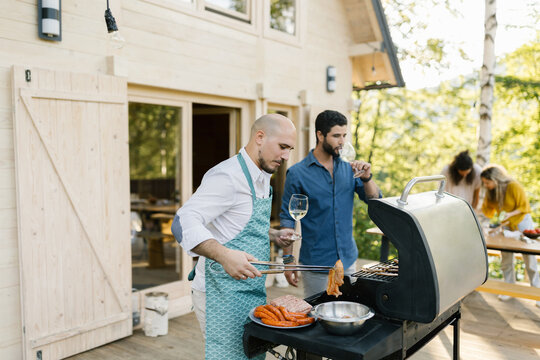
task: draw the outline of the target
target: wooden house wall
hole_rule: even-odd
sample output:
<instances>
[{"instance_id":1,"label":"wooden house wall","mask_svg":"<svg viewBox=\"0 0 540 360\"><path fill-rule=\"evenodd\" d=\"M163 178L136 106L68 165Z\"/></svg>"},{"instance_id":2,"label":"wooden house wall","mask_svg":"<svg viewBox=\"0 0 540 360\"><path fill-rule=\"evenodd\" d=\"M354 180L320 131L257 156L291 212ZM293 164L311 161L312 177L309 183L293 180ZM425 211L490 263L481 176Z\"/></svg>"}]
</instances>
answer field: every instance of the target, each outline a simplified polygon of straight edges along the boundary
<instances>
[{"instance_id":1,"label":"wooden house wall","mask_svg":"<svg viewBox=\"0 0 540 360\"><path fill-rule=\"evenodd\" d=\"M249 100L258 114L267 102L301 108L300 92L308 91L309 119L311 125L317 113L328 108L348 113L351 84L351 63L347 53L351 40L350 28L342 1L312 0L301 0L299 9L301 22L297 24L300 33L299 40L290 42L275 40L265 35L264 14L260 5L267 2L257 0L254 25L238 24L217 15L177 6L171 0L111 0L111 8L126 42L123 49L114 49L108 39L103 15L106 3L87 0L62 1L62 42L43 41L37 37L37 9L35 0L1 0L0 5L0 359L17 359L22 358L17 227L12 104L10 73L13 65L29 65L75 72L113 74L127 77L128 84L146 86L214 96L222 100ZM337 90L333 93L326 92L326 68L329 64L337 67ZM257 90L257 84L262 84L262 92ZM314 137L312 133L309 140L314 144Z\"/></svg>"}]
</instances>

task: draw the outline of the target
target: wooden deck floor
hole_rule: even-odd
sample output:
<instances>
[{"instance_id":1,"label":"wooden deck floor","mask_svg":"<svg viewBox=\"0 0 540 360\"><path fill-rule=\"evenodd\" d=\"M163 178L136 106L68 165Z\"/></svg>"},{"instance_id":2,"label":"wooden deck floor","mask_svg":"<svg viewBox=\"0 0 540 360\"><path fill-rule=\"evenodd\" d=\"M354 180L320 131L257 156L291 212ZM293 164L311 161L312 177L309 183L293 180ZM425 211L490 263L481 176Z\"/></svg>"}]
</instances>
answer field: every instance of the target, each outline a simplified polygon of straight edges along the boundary
<instances>
[{"instance_id":1,"label":"wooden deck floor","mask_svg":"<svg viewBox=\"0 0 540 360\"><path fill-rule=\"evenodd\" d=\"M500 302L494 294L473 292L463 300L461 328L461 360L517 360L540 359L540 310L532 300L512 299L507 302ZM168 335L155 338L146 337L141 330L136 330L132 336L70 358L72 360L118 360L122 359L183 360L203 360L204 344L194 312L190 314L170 320ZM421 350L410 358L416 360L451 359L452 349L452 327L448 327ZM292 287L280 288L273 286L268 290L268 297L273 298L285 294L293 294L301 297L301 291ZM276 349L284 354L284 346ZM272 355L267 355L267 360L275 359Z\"/></svg>"}]
</instances>

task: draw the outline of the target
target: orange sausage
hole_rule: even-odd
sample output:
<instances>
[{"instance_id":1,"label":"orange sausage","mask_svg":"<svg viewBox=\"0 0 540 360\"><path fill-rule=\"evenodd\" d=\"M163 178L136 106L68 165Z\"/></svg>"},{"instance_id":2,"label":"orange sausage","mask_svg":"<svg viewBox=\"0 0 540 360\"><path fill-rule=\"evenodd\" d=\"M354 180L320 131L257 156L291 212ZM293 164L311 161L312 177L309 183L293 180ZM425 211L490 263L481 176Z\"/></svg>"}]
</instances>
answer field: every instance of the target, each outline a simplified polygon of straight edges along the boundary
<instances>
[{"instance_id":1,"label":"orange sausage","mask_svg":"<svg viewBox=\"0 0 540 360\"><path fill-rule=\"evenodd\" d=\"M260 320L265 324L274 326L287 327L293 327L298 325L298 323L289 321L279 321L269 320L265 318L264 318Z\"/></svg>"},{"instance_id":2,"label":"orange sausage","mask_svg":"<svg viewBox=\"0 0 540 360\"><path fill-rule=\"evenodd\" d=\"M266 313L260 312L254 312L254 316L260 319L265 319L278 321L275 318L271 317Z\"/></svg>"},{"instance_id":3,"label":"orange sausage","mask_svg":"<svg viewBox=\"0 0 540 360\"><path fill-rule=\"evenodd\" d=\"M304 325L313 323L315 320L315 319L311 317L307 317L302 319L298 319L295 321L299 324L297 325Z\"/></svg>"},{"instance_id":4,"label":"orange sausage","mask_svg":"<svg viewBox=\"0 0 540 360\"><path fill-rule=\"evenodd\" d=\"M283 315L279 310L279 309L272 305L265 305L265 308L272 312L273 313L277 316L279 321L286 321L285 317Z\"/></svg>"},{"instance_id":5,"label":"orange sausage","mask_svg":"<svg viewBox=\"0 0 540 360\"><path fill-rule=\"evenodd\" d=\"M288 314L296 318L306 318L307 316L307 314L303 313L292 312L288 312Z\"/></svg>"},{"instance_id":6,"label":"orange sausage","mask_svg":"<svg viewBox=\"0 0 540 360\"><path fill-rule=\"evenodd\" d=\"M278 308L282 314L285 319L285 320L290 321L295 321L295 317L289 314L287 310L282 306L278 306Z\"/></svg>"},{"instance_id":7,"label":"orange sausage","mask_svg":"<svg viewBox=\"0 0 540 360\"><path fill-rule=\"evenodd\" d=\"M265 315L267 317L273 320L278 321L280 320L274 313L268 310L264 307L263 307L260 309L259 309L259 307L255 309L254 315L258 317L255 313L261 313Z\"/></svg>"}]
</instances>

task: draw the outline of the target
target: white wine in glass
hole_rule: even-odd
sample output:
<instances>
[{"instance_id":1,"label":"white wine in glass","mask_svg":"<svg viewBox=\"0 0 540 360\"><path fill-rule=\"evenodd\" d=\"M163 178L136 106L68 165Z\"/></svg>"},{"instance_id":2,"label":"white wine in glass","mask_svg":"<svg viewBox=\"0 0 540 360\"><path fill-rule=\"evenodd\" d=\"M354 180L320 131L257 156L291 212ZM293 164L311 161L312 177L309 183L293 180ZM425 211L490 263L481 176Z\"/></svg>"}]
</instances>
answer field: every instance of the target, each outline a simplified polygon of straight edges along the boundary
<instances>
[{"instance_id":1,"label":"white wine in glass","mask_svg":"<svg viewBox=\"0 0 540 360\"><path fill-rule=\"evenodd\" d=\"M354 161L356 157L356 152L353 146L350 142L346 142L343 146L339 151L340 157L343 161L348 162Z\"/></svg>"},{"instance_id":2,"label":"white wine in glass","mask_svg":"<svg viewBox=\"0 0 540 360\"><path fill-rule=\"evenodd\" d=\"M356 153L355 149L351 143L347 141L339 151L340 157L343 161L348 162L354 161L356 158ZM364 174L365 172L364 170L356 171L355 169L353 177L357 178Z\"/></svg>"},{"instance_id":3,"label":"white wine in glass","mask_svg":"<svg viewBox=\"0 0 540 360\"><path fill-rule=\"evenodd\" d=\"M289 204L289 212L291 216L295 221L295 232L290 239L297 240L301 239L301 225L300 220L307 214L308 208L308 198L306 195L298 194L293 194L290 199Z\"/></svg>"}]
</instances>

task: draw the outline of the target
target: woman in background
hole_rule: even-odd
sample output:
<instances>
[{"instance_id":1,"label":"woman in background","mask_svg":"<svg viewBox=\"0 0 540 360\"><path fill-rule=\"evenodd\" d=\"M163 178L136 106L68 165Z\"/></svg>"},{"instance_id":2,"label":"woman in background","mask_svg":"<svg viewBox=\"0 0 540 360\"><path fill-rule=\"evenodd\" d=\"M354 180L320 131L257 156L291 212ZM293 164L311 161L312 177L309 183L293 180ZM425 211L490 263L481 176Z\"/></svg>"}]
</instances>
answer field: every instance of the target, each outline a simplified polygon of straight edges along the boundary
<instances>
[{"instance_id":1,"label":"woman in background","mask_svg":"<svg viewBox=\"0 0 540 360\"><path fill-rule=\"evenodd\" d=\"M478 204L479 192L482 184L480 179L481 167L473 162L467 150L461 152L455 156L453 162L443 168L442 173L447 179L445 190L447 192L465 199L475 210Z\"/></svg>"},{"instance_id":2,"label":"woman in background","mask_svg":"<svg viewBox=\"0 0 540 360\"><path fill-rule=\"evenodd\" d=\"M482 211L486 217L490 218L503 211L507 213L501 223L511 230L518 230L521 232L528 229L534 229L534 224L530 213L531 209L524 190L522 186L508 175L502 166L494 165L487 165L481 173L481 180L486 191L482 207ZM510 283L515 283L514 264L514 257L512 252L501 251L501 268L503 272L505 282ZM532 287L540 287L540 282L537 267L537 260L535 255L522 254L528 276ZM505 295L499 295L499 300L506 301L511 297ZM536 301L536 306L540 307L540 301Z\"/></svg>"}]
</instances>

